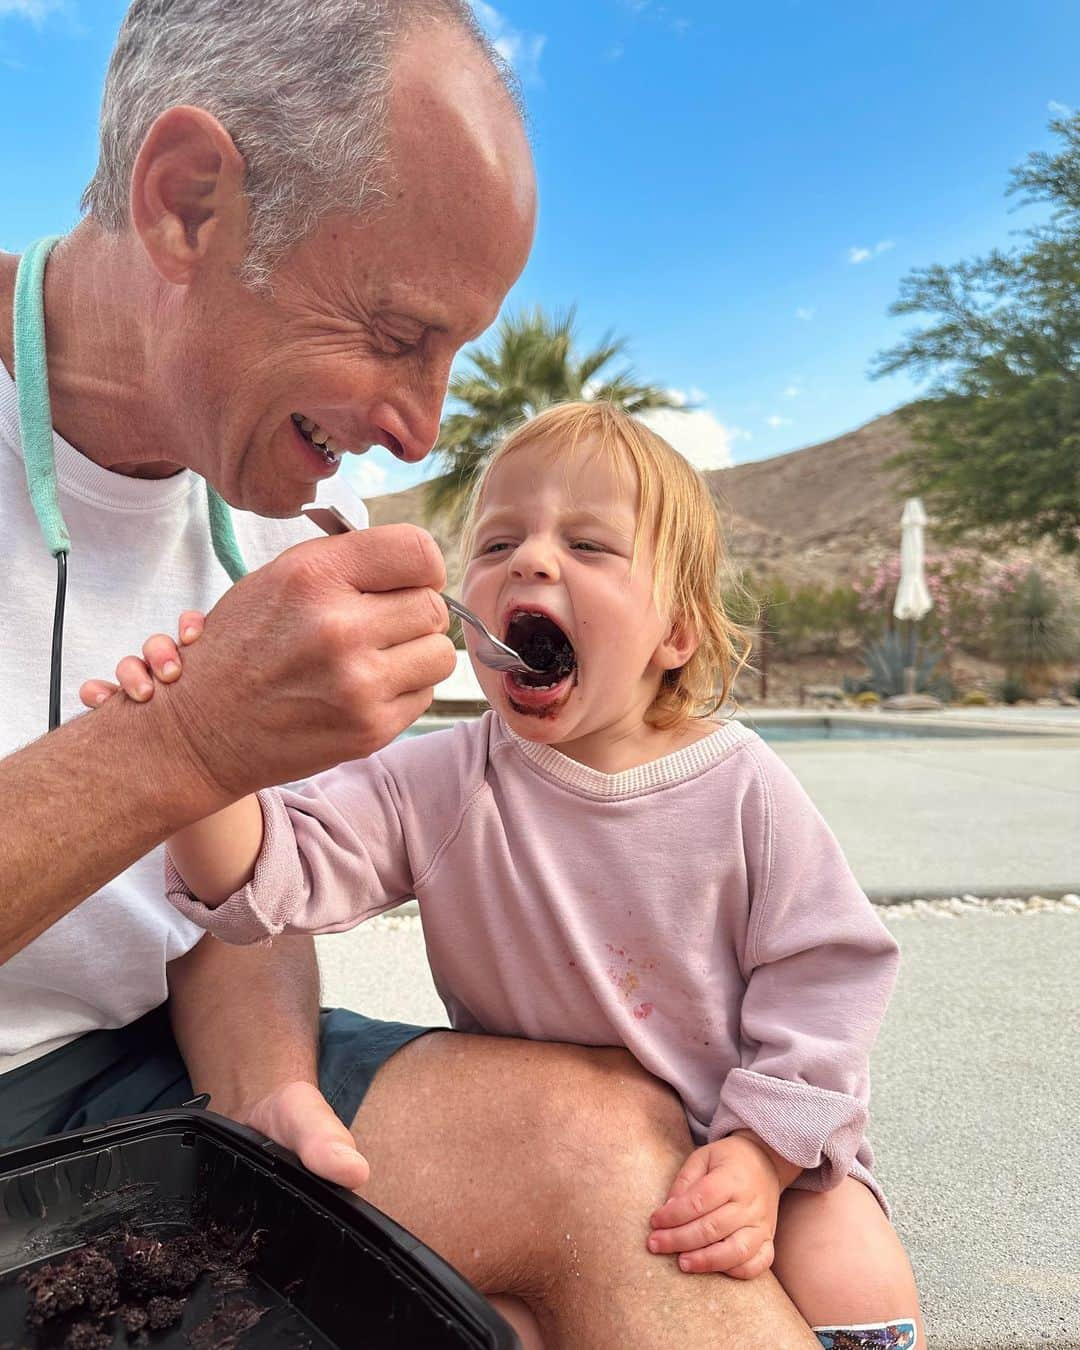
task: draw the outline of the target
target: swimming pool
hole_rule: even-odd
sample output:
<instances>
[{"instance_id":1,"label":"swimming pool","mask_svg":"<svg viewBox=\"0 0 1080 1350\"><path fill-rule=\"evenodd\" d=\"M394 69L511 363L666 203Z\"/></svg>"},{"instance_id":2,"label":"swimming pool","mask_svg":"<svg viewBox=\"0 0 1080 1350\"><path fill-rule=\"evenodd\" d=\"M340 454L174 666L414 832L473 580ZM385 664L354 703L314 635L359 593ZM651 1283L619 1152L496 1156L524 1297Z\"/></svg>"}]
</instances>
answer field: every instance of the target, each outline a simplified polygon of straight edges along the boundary
<instances>
[{"instance_id":1,"label":"swimming pool","mask_svg":"<svg viewBox=\"0 0 1080 1350\"><path fill-rule=\"evenodd\" d=\"M948 721L938 715L845 713L835 714L766 713L757 716L744 712L739 718L769 743L836 741L845 742L984 738L988 737L1045 736L1049 728L973 722ZM405 738L447 728L464 719L425 717L404 732Z\"/></svg>"}]
</instances>

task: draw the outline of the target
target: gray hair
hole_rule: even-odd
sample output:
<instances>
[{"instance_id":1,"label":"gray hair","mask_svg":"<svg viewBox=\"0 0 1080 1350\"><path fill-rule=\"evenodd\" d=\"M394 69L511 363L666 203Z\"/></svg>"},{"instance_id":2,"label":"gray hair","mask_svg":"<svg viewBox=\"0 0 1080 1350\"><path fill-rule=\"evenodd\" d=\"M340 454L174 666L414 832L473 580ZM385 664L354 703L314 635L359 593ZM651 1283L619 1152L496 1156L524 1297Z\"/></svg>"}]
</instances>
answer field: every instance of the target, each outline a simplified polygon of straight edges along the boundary
<instances>
[{"instance_id":1,"label":"gray hair","mask_svg":"<svg viewBox=\"0 0 1080 1350\"><path fill-rule=\"evenodd\" d=\"M448 22L465 31L488 58L518 111L521 106L515 77L482 32L469 0L208 0L133 0L122 24L106 78L101 109L99 162L81 204L104 229L117 233L128 226L130 181L140 146L156 118L169 107L187 104L205 109L223 123L244 159L249 210L249 250L241 275L250 286L266 285L275 262L331 212L364 213L382 199L388 162L386 127L392 58L402 36L423 23Z\"/></svg>"}]
</instances>

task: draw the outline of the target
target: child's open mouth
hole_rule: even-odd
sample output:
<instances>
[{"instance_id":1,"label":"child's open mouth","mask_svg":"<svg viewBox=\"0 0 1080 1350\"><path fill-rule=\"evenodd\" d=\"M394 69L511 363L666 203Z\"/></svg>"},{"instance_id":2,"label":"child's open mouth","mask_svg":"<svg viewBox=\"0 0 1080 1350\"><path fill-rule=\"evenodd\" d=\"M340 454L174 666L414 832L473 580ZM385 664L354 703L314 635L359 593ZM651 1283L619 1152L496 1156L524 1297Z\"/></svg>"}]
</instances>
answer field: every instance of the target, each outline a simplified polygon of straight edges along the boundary
<instances>
[{"instance_id":1,"label":"child's open mouth","mask_svg":"<svg viewBox=\"0 0 1080 1350\"><path fill-rule=\"evenodd\" d=\"M512 705L517 711L537 716L552 716L563 704L577 681L577 658L573 644L556 622L542 613L520 610L513 612L504 639L537 674L509 674L504 677L506 691Z\"/></svg>"}]
</instances>

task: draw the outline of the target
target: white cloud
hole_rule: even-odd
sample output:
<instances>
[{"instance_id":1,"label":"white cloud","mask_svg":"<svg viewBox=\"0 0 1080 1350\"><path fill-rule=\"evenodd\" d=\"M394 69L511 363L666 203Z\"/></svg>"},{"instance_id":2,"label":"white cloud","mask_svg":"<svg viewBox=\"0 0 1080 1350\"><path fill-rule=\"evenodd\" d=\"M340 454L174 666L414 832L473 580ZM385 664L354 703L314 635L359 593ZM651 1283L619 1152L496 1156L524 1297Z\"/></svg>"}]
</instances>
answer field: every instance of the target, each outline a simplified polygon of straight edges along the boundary
<instances>
[{"instance_id":1,"label":"white cloud","mask_svg":"<svg viewBox=\"0 0 1080 1350\"><path fill-rule=\"evenodd\" d=\"M792 384L786 387L783 391L783 397L786 399L792 399L797 397L802 393L801 389L798 385Z\"/></svg>"},{"instance_id":2,"label":"white cloud","mask_svg":"<svg viewBox=\"0 0 1080 1350\"><path fill-rule=\"evenodd\" d=\"M65 0L0 0L0 17L7 15L12 15L28 19L33 22L40 23L51 13L58 12L65 8Z\"/></svg>"},{"instance_id":3,"label":"white cloud","mask_svg":"<svg viewBox=\"0 0 1080 1350\"><path fill-rule=\"evenodd\" d=\"M530 33L514 28L500 11L484 0L472 0L473 7L482 26L498 52L516 71L524 83L536 83L540 81L539 63L547 40L546 35Z\"/></svg>"},{"instance_id":4,"label":"white cloud","mask_svg":"<svg viewBox=\"0 0 1080 1350\"><path fill-rule=\"evenodd\" d=\"M795 314L798 320L809 322L814 318L816 311L815 307L809 306L801 306L796 309Z\"/></svg>"},{"instance_id":5,"label":"white cloud","mask_svg":"<svg viewBox=\"0 0 1080 1350\"><path fill-rule=\"evenodd\" d=\"M657 409L642 413L639 418L665 439L699 470L705 471L727 467L733 463L732 444L739 439L749 439L749 434L736 427L729 427L722 423L709 410L700 408L685 412L672 409Z\"/></svg>"},{"instance_id":6,"label":"white cloud","mask_svg":"<svg viewBox=\"0 0 1080 1350\"><path fill-rule=\"evenodd\" d=\"M895 247L895 240L884 240L878 242L873 248L859 247L851 247L848 252L849 260L852 264L859 264L890 250Z\"/></svg>"},{"instance_id":7,"label":"white cloud","mask_svg":"<svg viewBox=\"0 0 1080 1350\"><path fill-rule=\"evenodd\" d=\"M1057 117L1070 118L1073 114L1073 108L1057 100L1050 100L1047 106L1049 111Z\"/></svg>"},{"instance_id":8,"label":"white cloud","mask_svg":"<svg viewBox=\"0 0 1080 1350\"><path fill-rule=\"evenodd\" d=\"M362 498L377 495L386 490L387 469L371 457L372 451L361 457L350 456L343 467L349 483Z\"/></svg>"},{"instance_id":9,"label":"white cloud","mask_svg":"<svg viewBox=\"0 0 1080 1350\"><path fill-rule=\"evenodd\" d=\"M774 429L778 429L784 426L792 425L792 419L774 414L765 419L768 426Z\"/></svg>"}]
</instances>

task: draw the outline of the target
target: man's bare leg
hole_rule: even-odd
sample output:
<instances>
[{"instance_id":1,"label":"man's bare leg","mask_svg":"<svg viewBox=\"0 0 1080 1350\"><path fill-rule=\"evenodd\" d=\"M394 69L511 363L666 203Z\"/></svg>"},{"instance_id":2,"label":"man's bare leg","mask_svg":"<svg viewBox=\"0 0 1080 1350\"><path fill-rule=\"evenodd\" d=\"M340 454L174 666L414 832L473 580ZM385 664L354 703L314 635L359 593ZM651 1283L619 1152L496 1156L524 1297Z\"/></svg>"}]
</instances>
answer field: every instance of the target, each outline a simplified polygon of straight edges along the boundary
<instances>
[{"instance_id":1,"label":"man's bare leg","mask_svg":"<svg viewBox=\"0 0 1080 1350\"><path fill-rule=\"evenodd\" d=\"M649 1216L692 1147L681 1108L670 1090L646 1073L626 1052L436 1032L407 1045L381 1068L354 1122L354 1132L373 1169L364 1195L430 1244L479 1287L490 1293L515 1295L530 1305L548 1349L608 1350L617 1345L634 1345L640 1350L801 1350L820 1350L816 1339L771 1274L749 1282L680 1273L673 1258L651 1255L646 1248Z\"/></svg>"}]
</instances>

